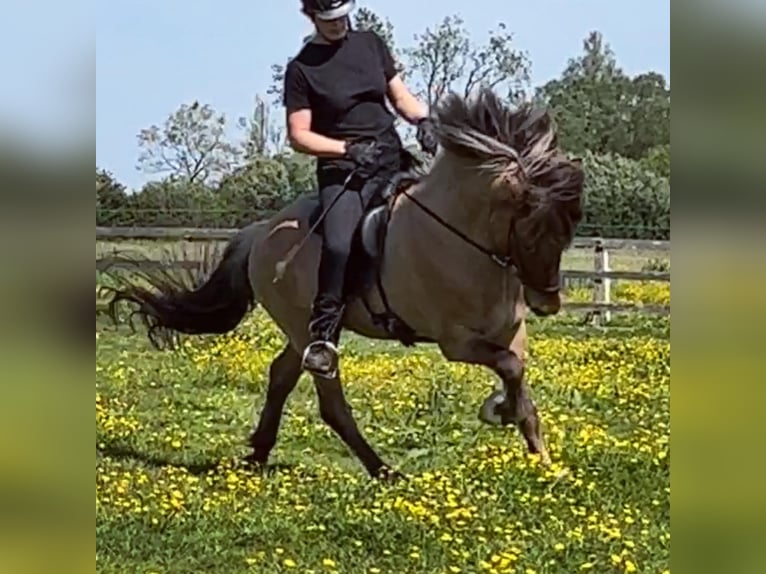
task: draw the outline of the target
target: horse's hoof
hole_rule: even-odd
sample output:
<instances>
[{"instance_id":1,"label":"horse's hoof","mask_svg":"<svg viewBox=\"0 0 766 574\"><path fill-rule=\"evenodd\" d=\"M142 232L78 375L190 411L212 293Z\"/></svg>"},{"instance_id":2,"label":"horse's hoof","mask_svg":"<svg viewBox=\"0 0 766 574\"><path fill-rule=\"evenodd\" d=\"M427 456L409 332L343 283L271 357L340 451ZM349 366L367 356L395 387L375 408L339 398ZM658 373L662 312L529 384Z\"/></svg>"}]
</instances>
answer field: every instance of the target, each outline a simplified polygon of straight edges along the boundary
<instances>
[{"instance_id":1,"label":"horse's hoof","mask_svg":"<svg viewBox=\"0 0 766 574\"><path fill-rule=\"evenodd\" d=\"M406 480L406 476L400 472L393 469L387 466L383 466L374 474L374 478L389 483L394 483Z\"/></svg>"},{"instance_id":2,"label":"horse's hoof","mask_svg":"<svg viewBox=\"0 0 766 574\"><path fill-rule=\"evenodd\" d=\"M491 425L501 426L507 424L498 411L498 407L507 401L504 391L500 390L495 390L485 400L481 407L479 414L479 418L481 421Z\"/></svg>"},{"instance_id":3,"label":"horse's hoof","mask_svg":"<svg viewBox=\"0 0 766 574\"><path fill-rule=\"evenodd\" d=\"M263 469L266 465L266 461L262 457L258 456L254 453L251 453L241 459L243 465L247 468L255 470L259 470Z\"/></svg>"}]
</instances>

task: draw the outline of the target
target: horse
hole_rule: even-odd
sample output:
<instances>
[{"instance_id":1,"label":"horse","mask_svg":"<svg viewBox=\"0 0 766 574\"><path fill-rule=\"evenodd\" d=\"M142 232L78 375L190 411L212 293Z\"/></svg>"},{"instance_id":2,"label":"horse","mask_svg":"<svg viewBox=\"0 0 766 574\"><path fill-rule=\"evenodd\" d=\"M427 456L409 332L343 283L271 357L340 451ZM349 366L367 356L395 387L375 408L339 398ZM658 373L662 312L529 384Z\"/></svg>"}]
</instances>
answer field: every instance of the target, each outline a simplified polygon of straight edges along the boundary
<instances>
[{"instance_id":1,"label":"horse","mask_svg":"<svg viewBox=\"0 0 766 574\"><path fill-rule=\"evenodd\" d=\"M433 111L440 148L425 171L417 176L400 177L381 204L369 210L354 241L357 255L349 265L370 271L347 297L340 328L370 339L398 340L404 344L434 343L445 360L484 366L498 375L498 385L479 408L479 419L488 424L517 427L530 453L550 464L537 409L525 377L526 315L529 309L538 316L550 316L560 311L560 263L563 251L570 245L582 216L583 169L581 159L568 157L558 148L554 123L547 110L527 103L512 109L488 88L468 97L448 93ZM322 236L316 231L318 199L303 195L267 219L241 228L226 246L217 268L194 288L188 288L166 275L147 273L148 288L127 280L115 290L109 309L122 301L133 304L147 326L149 337L156 342L162 333L219 334L233 330L253 307L261 305L288 340L269 366L266 399L249 437L248 463L265 466L276 441L285 402L302 374L302 354L308 343L308 324L316 283ZM372 478L403 476L380 457L360 431L343 393L340 369L331 377L313 377L321 418L351 450Z\"/></svg>"}]
</instances>

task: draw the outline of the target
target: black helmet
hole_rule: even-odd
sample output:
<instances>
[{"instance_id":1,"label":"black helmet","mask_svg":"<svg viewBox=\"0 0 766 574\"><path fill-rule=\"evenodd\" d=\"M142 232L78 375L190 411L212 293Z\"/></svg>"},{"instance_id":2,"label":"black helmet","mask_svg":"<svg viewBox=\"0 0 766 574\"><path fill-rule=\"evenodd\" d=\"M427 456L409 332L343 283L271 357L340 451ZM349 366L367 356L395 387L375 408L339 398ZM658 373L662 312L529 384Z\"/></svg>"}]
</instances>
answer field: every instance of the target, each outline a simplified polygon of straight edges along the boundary
<instances>
[{"instance_id":1,"label":"black helmet","mask_svg":"<svg viewBox=\"0 0 766 574\"><path fill-rule=\"evenodd\" d=\"M330 20L340 18L348 15L355 8L355 0L302 0L303 11L310 16L315 16L320 19L325 20Z\"/></svg>"}]
</instances>

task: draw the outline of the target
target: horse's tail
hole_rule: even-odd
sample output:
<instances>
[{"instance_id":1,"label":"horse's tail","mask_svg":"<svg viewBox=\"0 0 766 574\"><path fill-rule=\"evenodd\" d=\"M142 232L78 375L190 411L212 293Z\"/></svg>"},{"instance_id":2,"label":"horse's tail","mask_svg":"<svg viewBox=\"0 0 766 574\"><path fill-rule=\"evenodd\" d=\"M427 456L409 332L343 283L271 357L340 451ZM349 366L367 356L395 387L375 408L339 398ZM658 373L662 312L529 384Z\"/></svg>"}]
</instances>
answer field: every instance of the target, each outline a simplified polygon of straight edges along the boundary
<instances>
[{"instance_id":1,"label":"horse's tail","mask_svg":"<svg viewBox=\"0 0 766 574\"><path fill-rule=\"evenodd\" d=\"M116 321L118 304L123 301L134 304L137 308L132 314L138 315L147 327L150 340L159 347L159 339L172 342L173 333L198 334L219 334L228 332L234 329L255 304L254 294L248 276L248 264L250 249L258 227L256 223L238 231L226 246L221 260L206 280L199 285L187 289L178 273L173 273L171 269L156 266L145 270L136 265L136 274L148 284L148 288L114 275L120 286L107 288L114 294L109 304L109 313Z\"/></svg>"}]
</instances>

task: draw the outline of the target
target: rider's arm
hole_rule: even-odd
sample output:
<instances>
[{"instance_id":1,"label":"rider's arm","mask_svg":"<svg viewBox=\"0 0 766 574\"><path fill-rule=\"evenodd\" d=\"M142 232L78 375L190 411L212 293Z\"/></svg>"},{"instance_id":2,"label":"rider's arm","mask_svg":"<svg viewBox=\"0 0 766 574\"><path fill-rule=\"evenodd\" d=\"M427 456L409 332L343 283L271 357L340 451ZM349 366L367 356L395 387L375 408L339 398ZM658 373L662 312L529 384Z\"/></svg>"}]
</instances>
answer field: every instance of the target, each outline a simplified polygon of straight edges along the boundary
<instances>
[{"instance_id":1,"label":"rider's arm","mask_svg":"<svg viewBox=\"0 0 766 574\"><path fill-rule=\"evenodd\" d=\"M311 131L312 115L310 105L308 85L301 71L292 65L288 64L285 74L284 83L284 103L286 110L287 135L291 146L294 150L316 156L333 157L339 157L345 154L345 142L327 137Z\"/></svg>"},{"instance_id":2,"label":"rider's arm","mask_svg":"<svg viewBox=\"0 0 766 574\"><path fill-rule=\"evenodd\" d=\"M426 117L428 113L427 107L418 100L405 85L397 69L395 61L389 47L381 37L373 32L369 32L379 56L387 86L387 97L396 111L401 117L411 124L415 124L420 120Z\"/></svg>"},{"instance_id":3,"label":"rider's arm","mask_svg":"<svg viewBox=\"0 0 766 574\"><path fill-rule=\"evenodd\" d=\"M345 155L346 145L345 141L333 139L311 131L311 110L307 108L287 112L287 126L288 138L292 148L297 151L317 156L332 157L339 157Z\"/></svg>"},{"instance_id":4,"label":"rider's arm","mask_svg":"<svg viewBox=\"0 0 766 574\"><path fill-rule=\"evenodd\" d=\"M389 99L396 110L403 118L411 124L413 124L427 116L427 109L408 89L398 74L396 74L388 81L388 95Z\"/></svg>"}]
</instances>

